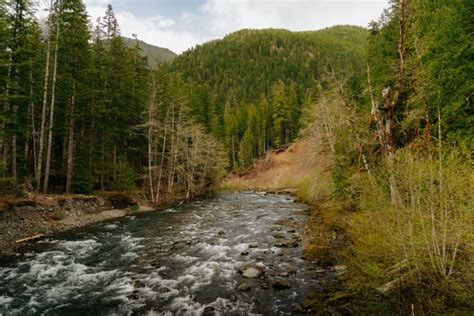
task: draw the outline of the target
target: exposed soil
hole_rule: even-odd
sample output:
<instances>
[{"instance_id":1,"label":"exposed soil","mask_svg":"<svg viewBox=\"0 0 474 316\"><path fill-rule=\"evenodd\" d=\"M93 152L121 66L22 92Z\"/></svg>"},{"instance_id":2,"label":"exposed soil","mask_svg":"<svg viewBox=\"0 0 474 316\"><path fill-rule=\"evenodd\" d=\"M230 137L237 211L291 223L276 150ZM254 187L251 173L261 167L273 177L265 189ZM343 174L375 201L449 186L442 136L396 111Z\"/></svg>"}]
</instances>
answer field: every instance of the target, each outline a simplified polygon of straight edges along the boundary
<instances>
[{"instance_id":1,"label":"exposed soil","mask_svg":"<svg viewBox=\"0 0 474 316\"><path fill-rule=\"evenodd\" d=\"M309 141L300 141L293 144L286 148L271 151L261 158L249 168L246 171L243 175L238 175L231 172L221 185L225 188L234 189L257 189L267 191L277 191L281 190L290 192L296 190L296 185L299 180L307 176L308 171L312 166L311 155L308 154L311 150Z\"/></svg>"},{"instance_id":2,"label":"exposed soil","mask_svg":"<svg viewBox=\"0 0 474 316\"><path fill-rule=\"evenodd\" d=\"M124 194L116 193L104 197L79 195L31 195L27 198L23 199L3 198L0 202L0 255L9 255L14 248L21 244L20 240L36 236L40 237L45 236L109 219L121 217L132 211L145 211L152 208L144 206L140 206L130 197Z\"/></svg>"}]
</instances>

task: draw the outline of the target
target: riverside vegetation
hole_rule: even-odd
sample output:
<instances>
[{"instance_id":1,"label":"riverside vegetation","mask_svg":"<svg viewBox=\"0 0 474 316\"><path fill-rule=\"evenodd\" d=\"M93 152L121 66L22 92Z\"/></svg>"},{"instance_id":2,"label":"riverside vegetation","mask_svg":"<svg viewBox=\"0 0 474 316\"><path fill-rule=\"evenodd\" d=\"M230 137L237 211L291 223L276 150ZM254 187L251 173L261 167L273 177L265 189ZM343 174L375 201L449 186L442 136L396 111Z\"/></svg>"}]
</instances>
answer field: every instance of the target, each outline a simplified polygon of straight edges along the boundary
<instances>
[{"instance_id":1,"label":"riverside vegetation","mask_svg":"<svg viewBox=\"0 0 474 316\"><path fill-rule=\"evenodd\" d=\"M52 1L45 35L41 31L30 0L2 1L0 12L0 71L1 107L0 117L1 189L4 194L21 194L25 191L90 193L97 190L138 191L157 204L197 196L219 181L228 169L241 174L259 157L272 149L283 147L298 139L304 139L309 149L305 176L291 183L307 201L320 205L328 221L345 229L349 240L344 254L350 272L344 281L348 292L343 311L355 313L384 312L423 313L468 312L474 309L474 232L472 152L473 134L473 4L469 1L394 0L379 20L370 24L368 29L350 26L338 26L314 32L291 32L284 30L243 30L191 49L169 62L150 69L137 40L131 47L124 44L111 6L91 32L85 8L80 0Z\"/></svg>"}]
</instances>

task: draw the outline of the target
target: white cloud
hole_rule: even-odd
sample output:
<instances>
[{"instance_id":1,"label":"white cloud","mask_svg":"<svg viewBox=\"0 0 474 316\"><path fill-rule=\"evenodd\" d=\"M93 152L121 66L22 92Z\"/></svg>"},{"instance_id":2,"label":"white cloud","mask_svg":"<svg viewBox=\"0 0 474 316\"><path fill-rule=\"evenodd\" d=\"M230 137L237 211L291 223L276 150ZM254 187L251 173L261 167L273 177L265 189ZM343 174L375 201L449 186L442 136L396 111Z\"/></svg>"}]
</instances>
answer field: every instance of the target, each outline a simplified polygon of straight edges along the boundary
<instances>
[{"instance_id":1,"label":"white cloud","mask_svg":"<svg viewBox=\"0 0 474 316\"><path fill-rule=\"evenodd\" d=\"M337 24L351 24L367 26L370 21L377 18L387 4L388 0L335 0L331 1L317 0L237 0L207 0L205 4L201 6L201 11L210 16L211 29L217 33L226 33L243 28L285 28L296 31L303 30L319 29Z\"/></svg>"},{"instance_id":2,"label":"white cloud","mask_svg":"<svg viewBox=\"0 0 474 316\"><path fill-rule=\"evenodd\" d=\"M136 33L139 38L151 44L168 48L178 53L209 40L222 37L227 34L243 28L284 28L296 31L319 29L337 24L353 24L363 26L367 26L370 21L379 17L383 9L388 6L388 0L203 0L202 5L193 10L187 9L182 12L175 12L174 17L165 16L158 14L155 1L149 0L149 13L134 14L134 1L124 0L85 0L89 14L93 23L99 17L104 15L107 3L111 2L114 6L118 4L121 9L115 12L123 35L129 37ZM181 7L172 0L161 0L177 10ZM38 0L43 3L51 0Z\"/></svg>"},{"instance_id":3,"label":"white cloud","mask_svg":"<svg viewBox=\"0 0 474 316\"><path fill-rule=\"evenodd\" d=\"M139 39L151 44L171 49L173 51L179 53L189 48L196 43L201 42L200 38L188 31L184 29L177 28L177 23L172 19L158 15L154 15L145 17L139 17L127 11L117 11L116 14L120 27L122 35L127 37L131 37L135 34L137 34ZM105 11L104 7L98 6L88 6L88 12L93 22L99 17L103 16Z\"/></svg>"}]
</instances>

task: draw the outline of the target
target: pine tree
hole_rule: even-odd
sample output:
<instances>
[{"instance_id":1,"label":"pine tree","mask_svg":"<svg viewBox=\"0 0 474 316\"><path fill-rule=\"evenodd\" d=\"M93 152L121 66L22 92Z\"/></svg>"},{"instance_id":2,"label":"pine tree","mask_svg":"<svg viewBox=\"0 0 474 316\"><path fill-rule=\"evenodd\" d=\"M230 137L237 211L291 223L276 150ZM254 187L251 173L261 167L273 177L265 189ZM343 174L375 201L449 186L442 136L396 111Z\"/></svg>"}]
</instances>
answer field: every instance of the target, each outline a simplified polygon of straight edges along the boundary
<instances>
[{"instance_id":1,"label":"pine tree","mask_svg":"<svg viewBox=\"0 0 474 316\"><path fill-rule=\"evenodd\" d=\"M12 182L15 187L17 185L19 176L19 163L21 160L20 148L24 145L31 125L25 124L30 112L29 109L31 104L32 70L35 54L35 48L38 42L38 28L35 22L30 1L24 0L16 0L10 2L7 8L7 22L9 22L9 31L7 39L8 59L8 64L6 72L4 108L6 122L2 156L4 164L11 167ZM9 154L9 145L11 145L11 153ZM11 163L7 163L9 155Z\"/></svg>"},{"instance_id":2,"label":"pine tree","mask_svg":"<svg viewBox=\"0 0 474 316\"><path fill-rule=\"evenodd\" d=\"M62 88L58 94L58 102L60 105L60 113L66 132L64 135L58 135L66 140L63 144L63 151L66 152L65 162L66 184L65 189L66 193L70 193L72 188L74 157L76 140L75 132L76 130L76 124L87 108L87 105L90 99L88 90L89 86L89 78L91 70L91 59L89 45L90 34L88 27L88 18L85 7L81 0L62 1L60 12L61 29L63 29L59 42L58 61L60 65L58 85Z\"/></svg>"},{"instance_id":3,"label":"pine tree","mask_svg":"<svg viewBox=\"0 0 474 316\"><path fill-rule=\"evenodd\" d=\"M273 114L273 122L276 135L278 135L278 145L282 146L286 144L289 140L289 131L291 122L290 107L286 93L286 87L282 81L279 81L272 86L271 91Z\"/></svg>"}]
</instances>

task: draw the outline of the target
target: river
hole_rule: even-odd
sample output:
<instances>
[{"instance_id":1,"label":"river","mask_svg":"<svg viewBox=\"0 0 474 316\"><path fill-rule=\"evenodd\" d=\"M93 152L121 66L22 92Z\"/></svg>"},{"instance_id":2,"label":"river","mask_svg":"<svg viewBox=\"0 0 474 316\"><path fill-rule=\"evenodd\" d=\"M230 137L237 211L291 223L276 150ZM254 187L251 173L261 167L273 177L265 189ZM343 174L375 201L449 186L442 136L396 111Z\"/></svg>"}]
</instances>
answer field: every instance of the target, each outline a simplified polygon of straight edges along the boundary
<instances>
[{"instance_id":1,"label":"river","mask_svg":"<svg viewBox=\"0 0 474 316\"><path fill-rule=\"evenodd\" d=\"M77 315L94 314L117 315L138 314L143 315L199 315L203 314L244 315L252 314L275 315L294 314L309 292L318 286L313 264L302 259L302 238L307 206L296 202L291 196L258 192L241 192L237 193L221 193L212 198L199 200L174 208L131 216L118 220L98 224L63 234L23 247L16 256L0 259L0 315Z\"/></svg>"}]
</instances>

